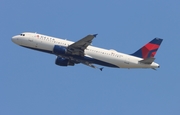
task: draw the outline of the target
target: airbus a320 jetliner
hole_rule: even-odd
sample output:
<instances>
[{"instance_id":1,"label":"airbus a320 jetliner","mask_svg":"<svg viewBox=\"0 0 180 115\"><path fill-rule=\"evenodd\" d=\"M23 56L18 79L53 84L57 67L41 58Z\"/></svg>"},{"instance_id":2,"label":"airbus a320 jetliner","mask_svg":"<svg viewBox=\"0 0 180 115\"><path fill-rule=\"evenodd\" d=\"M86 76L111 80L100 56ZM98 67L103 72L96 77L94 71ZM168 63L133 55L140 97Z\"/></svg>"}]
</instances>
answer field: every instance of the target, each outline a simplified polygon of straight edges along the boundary
<instances>
[{"instance_id":1,"label":"airbus a320 jetliner","mask_svg":"<svg viewBox=\"0 0 180 115\"><path fill-rule=\"evenodd\" d=\"M97 68L101 70L104 69L98 67L92 64L96 64L109 67L120 68L150 68L155 69L160 67L159 64L158 64L154 62L155 58L154 57L160 45L163 40L159 38L156 38L151 41L135 52L131 54L126 54L118 52L114 50L109 50L92 46L91 47L92 40L98 35L96 34L92 35L88 35L85 37L76 42L74 42L45 35L40 34L38 33L24 32L19 35L13 36L12 39L13 42L23 47L29 48L31 49L40 51L56 55L57 57L54 63L60 66L73 66L80 63L84 64L93 68Z\"/></svg>"}]
</instances>

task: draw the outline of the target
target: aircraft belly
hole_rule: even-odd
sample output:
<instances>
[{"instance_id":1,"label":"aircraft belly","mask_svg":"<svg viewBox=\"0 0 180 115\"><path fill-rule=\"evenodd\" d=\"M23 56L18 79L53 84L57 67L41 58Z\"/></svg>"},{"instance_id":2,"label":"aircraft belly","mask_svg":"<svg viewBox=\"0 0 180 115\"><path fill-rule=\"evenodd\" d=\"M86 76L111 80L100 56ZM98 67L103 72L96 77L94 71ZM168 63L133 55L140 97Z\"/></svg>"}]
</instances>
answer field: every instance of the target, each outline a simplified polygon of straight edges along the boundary
<instances>
[{"instance_id":1,"label":"aircraft belly","mask_svg":"<svg viewBox=\"0 0 180 115\"><path fill-rule=\"evenodd\" d=\"M117 62L120 61L115 58L111 56L108 55L104 56L106 55L95 53L97 54L93 53L89 53L86 55L89 55L93 58L97 60L99 60L113 65L119 67L117 63Z\"/></svg>"},{"instance_id":2,"label":"aircraft belly","mask_svg":"<svg viewBox=\"0 0 180 115\"><path fill-rule=\"evenodd\" d=\"M125 56L123 57L122 58L109 55L95 54L94 55L93 53L89 55L94 58L108 63L118 66L120 68L149 68L149 65L142 64L138 63L138 60L129 59L129 58Z\"/></svg>"},{"instance_id":3,"label":"aircraft belly","mask_svg":"<svg viewBox=\"0 0 180 115\"><path fill-rule=\"evenodd\" d=\"M55 44L43 41L37 40L30 41L27 39L23 39L22 41L21 39L21 44L20 45L24 47L32 49L41 51L50 53L51 52L52 52L54 45Z\"/></svg>"},{"instance_id":4,"label":"aircraft belly","mask_svg":"<svg viewBox=\"0 0 180 115\"><path fill-rule=\"evenodd\" d=\"M54 44L52 43L39 43L38 45L38 49L41 49L49 51L53 51Z\"/></svg>"}]
</instances>

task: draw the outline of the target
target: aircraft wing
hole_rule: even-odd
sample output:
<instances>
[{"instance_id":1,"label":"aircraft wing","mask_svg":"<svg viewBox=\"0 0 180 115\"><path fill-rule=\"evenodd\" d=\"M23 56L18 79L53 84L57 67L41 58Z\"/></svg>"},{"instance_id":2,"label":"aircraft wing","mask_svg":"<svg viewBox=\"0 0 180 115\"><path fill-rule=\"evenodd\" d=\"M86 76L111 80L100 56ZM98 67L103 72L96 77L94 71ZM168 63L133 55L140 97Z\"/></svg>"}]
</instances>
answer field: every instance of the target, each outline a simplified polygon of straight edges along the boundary
<instances>
[{"instance_id":1,"label":"aircraft wing","mask_svg":"<svg viewBox=\"0 0 180 115\"><path fill-rule=\"evenodd\" d=\"M93 38L97 36L97 34L93 34L95 35L87 35L87 36L72 44L67 47L68 54L69 53L73 55L77 55L84 56L84 51L92 42Z\"/></svg>"}]
</instances>

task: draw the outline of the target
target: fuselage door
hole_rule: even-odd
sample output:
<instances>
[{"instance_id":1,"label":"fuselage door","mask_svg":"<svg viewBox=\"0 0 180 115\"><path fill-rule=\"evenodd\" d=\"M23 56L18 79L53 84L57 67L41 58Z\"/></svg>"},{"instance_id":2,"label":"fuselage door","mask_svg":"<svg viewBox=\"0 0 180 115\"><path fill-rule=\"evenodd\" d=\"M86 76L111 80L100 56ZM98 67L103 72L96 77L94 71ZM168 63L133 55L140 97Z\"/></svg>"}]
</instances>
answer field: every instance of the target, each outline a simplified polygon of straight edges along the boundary
<instances>
[{"instance_id":1,"label":"fuselage door","mask_svg":"<svg viewBox=\"0 0 180 115\"><path fill-rule=\"evenodd\" d=\"M29 42L33 42L33 37L35 36L31 35L28 35L28 40Z\"/></svg>"},{"instance_id":2,"label":"fuselage door","mask_svg":"<svg viewBox=\"0 0 180 115\"><path fill-rule=\"evenodd\" d=\"M28 36L27 34L28 44L29 46L33 47L37 47L38 45L35 40L36 36L35 35L37 34L29 34Z\"/></svg>"},{"instance_id":3,"label":"fuselage door","mask_svg":"<svg viewBox=\"0 0 180 115\"><path fill-rule=\"evenodd\" d=\"M126 58L125 63L128 64L129 64L129 58Z\"/></svg>"}]
</instances>

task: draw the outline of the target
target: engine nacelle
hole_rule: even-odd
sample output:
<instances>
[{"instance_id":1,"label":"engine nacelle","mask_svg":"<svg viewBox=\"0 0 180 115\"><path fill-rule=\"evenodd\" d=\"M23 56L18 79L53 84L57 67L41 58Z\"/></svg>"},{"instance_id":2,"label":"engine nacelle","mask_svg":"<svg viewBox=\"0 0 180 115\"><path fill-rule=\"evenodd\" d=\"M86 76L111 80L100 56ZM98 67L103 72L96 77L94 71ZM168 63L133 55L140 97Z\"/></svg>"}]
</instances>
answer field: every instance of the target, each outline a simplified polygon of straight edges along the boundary
<instances>
[{"instance_id":1,"label":"engine nacelle","mask_svg":"<svg viewBox=\"0 0 180 115\"><path fill-rule=\"evenodd\" d=\"M57 55L62 55L66 54L67 51L65 47L60 47L62 46L55 45L53 49L53 53Z\"/></svg>"},{"instance_id":2,"label":"engine nacelle","mask_svg":"<svg viewBox=\"0 0 180 115\"><path fill-rule=\"evenodd\" d=\"M66 66L71 65L69 66L74 66L74 62L70 61L70 60L59 57L57 57L55 61L55 64L61 66Z\"/></svg>"}]
</instances>

